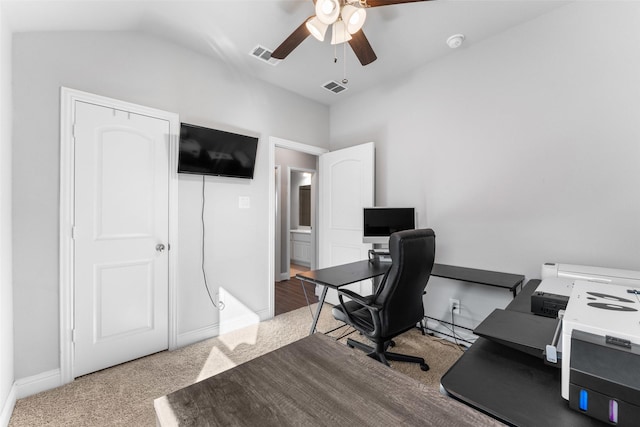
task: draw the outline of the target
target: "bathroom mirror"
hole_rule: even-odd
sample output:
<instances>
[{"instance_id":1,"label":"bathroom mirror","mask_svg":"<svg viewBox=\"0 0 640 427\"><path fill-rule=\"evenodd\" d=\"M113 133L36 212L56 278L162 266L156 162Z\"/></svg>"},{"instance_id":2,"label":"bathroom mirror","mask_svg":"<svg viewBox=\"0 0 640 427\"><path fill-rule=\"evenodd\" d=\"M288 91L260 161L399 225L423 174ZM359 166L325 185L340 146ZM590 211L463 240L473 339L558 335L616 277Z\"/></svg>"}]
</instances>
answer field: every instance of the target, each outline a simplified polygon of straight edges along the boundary
<instances>
[{"instance_id":1,"label":"bathroom mirror","mask_svg":"<svg viewBox=\"0 0 640 427\"><path fill-rule=\"evenodd\" d=\"M299 187L299 226L311 226L311 185L303 185Z\"/></svg>"}]
</instances>

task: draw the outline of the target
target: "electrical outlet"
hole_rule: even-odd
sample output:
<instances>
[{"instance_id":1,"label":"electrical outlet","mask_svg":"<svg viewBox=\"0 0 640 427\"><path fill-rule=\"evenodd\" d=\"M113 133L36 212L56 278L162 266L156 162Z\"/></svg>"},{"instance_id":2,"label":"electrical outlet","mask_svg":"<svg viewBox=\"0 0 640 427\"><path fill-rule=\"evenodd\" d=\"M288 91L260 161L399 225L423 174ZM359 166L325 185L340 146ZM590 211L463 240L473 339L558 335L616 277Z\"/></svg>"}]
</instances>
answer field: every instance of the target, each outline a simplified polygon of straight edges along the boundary
<instances>
[{"instance_id":1,"label":"electrical outlet","mask_svg":"<svg viewBox=\"0 0 640 427\"><path fill-rule=\"evenodd\" d=\"M215 295L215 299L217 302L217 306L220 311L222 311L224 310L226 306L224 301L225 297L224 291L220 292L222 291L218 290Z\"/></svg>"},{"instance_id":2,"label":"electrical outlet","mask_svg":"<svg viewBox=\"0 0 640 427\"><path fill-rule=\"evenodd\" d=\"M449 301L449 312L451 312L455 314L460 314L460 301L457 299L450 298Z\"/></svg>"}]
</instances>

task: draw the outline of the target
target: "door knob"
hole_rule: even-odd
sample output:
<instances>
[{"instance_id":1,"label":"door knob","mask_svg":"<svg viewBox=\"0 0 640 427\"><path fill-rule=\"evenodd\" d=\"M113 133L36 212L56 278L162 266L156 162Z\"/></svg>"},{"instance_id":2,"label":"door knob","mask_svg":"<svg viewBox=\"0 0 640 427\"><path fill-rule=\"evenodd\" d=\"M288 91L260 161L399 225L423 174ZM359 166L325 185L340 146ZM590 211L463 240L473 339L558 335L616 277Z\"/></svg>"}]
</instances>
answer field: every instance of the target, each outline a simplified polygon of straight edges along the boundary
<instances>
[{"instance_id":1,"label":"door knob","mask_svg":"<svg viewBox=\"0 0 640 427\"><path fill-rule=\"evenodd\" d=\"M156 245L156 251L159 252L163 252L165 249L165 245L161 243Z\"/></svg>"}]
</instances>

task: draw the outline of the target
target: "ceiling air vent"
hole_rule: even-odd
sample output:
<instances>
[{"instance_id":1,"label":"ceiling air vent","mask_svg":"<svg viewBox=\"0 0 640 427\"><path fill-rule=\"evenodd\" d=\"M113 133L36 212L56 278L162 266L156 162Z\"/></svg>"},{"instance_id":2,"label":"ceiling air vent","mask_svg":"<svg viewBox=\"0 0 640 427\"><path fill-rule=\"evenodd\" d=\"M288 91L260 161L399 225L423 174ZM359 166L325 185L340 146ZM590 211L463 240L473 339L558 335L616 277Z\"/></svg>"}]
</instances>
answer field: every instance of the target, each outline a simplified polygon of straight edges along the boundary
<instances>
[{"instance_id":1,"label":"ceiling air vent","mask_svg":"<svg viewBox=\"0 0 640 427\"><path fill-rule=\"evenodd\" d=\"M334 93L337 94L347 90L347 87L335 81L330 81L322 85L322 87L329 91Z\"/></svg>"},{"instance_id":2,"label":"ceiling air vent","mask_svg":"<svg viewBox=\"0 0 640 427\"><path fill-rule=\"evenodd\" d=\"M262 61L274 66L278 64L280 60L271 57L272 51L262 46L258 45L250 53L251 55Z\"/></svg>"}]
</instances>

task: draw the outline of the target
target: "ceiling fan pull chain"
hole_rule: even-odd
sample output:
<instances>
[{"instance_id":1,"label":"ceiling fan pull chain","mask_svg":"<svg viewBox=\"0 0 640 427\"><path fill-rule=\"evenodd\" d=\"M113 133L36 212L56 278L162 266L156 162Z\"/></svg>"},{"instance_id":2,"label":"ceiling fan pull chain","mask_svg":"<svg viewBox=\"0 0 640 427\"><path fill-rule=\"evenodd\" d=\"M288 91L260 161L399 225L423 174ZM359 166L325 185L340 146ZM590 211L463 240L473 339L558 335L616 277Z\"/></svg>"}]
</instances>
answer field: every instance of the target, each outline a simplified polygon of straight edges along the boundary
<instances>
[{"instance_id":1,"label":"ceiling fan pull chain","mask_svg":"<svg viewBox=\"0 0 640 427\"><path fill-rule=\"evenodd\" d=\"M347 58L347 49L346 47L347 43L343 43L344 51L343 50L344 55L343 64L343 78L342 82L343 84L347 84L348 82L347 75L346 56Z\"/></svg>"}]
</instances>

